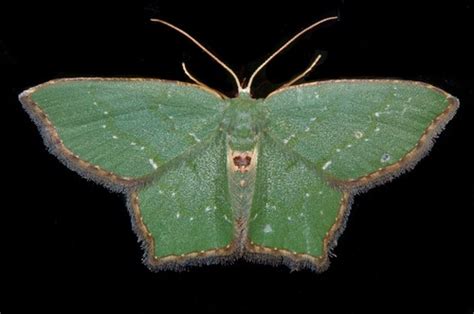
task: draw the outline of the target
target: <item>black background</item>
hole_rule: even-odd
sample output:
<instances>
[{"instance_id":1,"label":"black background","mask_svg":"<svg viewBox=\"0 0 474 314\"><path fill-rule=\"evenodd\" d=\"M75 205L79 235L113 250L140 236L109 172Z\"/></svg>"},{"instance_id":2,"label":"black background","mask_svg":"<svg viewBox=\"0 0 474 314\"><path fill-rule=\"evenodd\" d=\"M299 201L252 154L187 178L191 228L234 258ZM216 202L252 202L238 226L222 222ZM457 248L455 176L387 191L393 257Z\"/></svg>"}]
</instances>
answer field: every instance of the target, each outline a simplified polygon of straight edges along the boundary
<instances>
[{"instance_id":1,"label":"black background","mask_svg":"<svg viewBox=\"0 0 474 314\"><path fill-rule=\"evenodd\" d=\"M2 150L2 175L1 236L0 313L18 312L27 307L68 312L75 309L90 312L102 307L128 309L132 313L161 312L165 309L212 312L237 311L276 311L332 313L417 312L472 313L474 309L473 290L473 235L472 132L474 97L473 1L306 1L274 2L231 1L227 2L193 1L100 2L85 0L56 3L49 1L0 3L0 55ZM285 268L238 262L233 265L191 268L188 272L150 273L141 262L142 252L132 231L122 195L114 194L68 170L46 151L36 129L18 103L17 96L22 90L53 78L83 76L155 77L176 80L186 80L179 63L186 61L192 73L212 87L231 95L236 92L232 80L223 70L183 37L163 26L149 23L147 18L158 17L176 24L189 32L219 56L243 78L248 76L265 57L295 33L316 20L336 14L341 20L309 33L273 62L256 79L255 94L261 97L303 70L319 51L324 53L324 62L306 80L373 77L419 80L433 84L460 98L461 108L439 138L430 155L421 161L415 169L392 182L356 197L347 228L340 240L328 271L318 274L308 271L290 272Z\"/></svg>"}]
</instances>

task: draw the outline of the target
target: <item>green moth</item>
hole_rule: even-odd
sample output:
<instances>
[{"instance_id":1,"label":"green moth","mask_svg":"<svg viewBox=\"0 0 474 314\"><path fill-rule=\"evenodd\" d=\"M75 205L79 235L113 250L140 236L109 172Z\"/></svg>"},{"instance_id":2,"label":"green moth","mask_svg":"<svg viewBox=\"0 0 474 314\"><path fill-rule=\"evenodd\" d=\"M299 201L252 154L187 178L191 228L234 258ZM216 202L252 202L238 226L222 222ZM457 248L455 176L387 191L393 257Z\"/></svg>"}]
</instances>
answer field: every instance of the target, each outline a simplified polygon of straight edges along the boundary
<instances>
[{"instance_id":1,"label":"green moth","mask_svg":"<svg viewBox=\"0 0 474 314\"><path fill-rule=\"evenodd\" d=\"M194 42L233 76L238 89L237 97L229 98L205 85L192 76L183 63L183 69L194 83L149 79L107 78L77 78L53 80L24 91L19 98L24 107L38 127L49 150L67 166L85 177L125 194L135 231L145 248L144 262L153 270L178 269L184 266L231 261L240 257L266 263L283 263L292 268L310 268L321 272L329 265L329 255L344 227L354 194L386 181L414 166L432 146L433 140L455 113L460 103L456 98L433 86L421 82L394 80L335 80L293 85L319 62L319 55L305 72L263 99L252 98L252 82L258 72L281 51L305 32L335 17L330 17L312 25L296 35L267 59L251 76L246 86L242 85L234 72L187 33L164 21L156 20L173 28Z\"/></svg>"}]
</instances>

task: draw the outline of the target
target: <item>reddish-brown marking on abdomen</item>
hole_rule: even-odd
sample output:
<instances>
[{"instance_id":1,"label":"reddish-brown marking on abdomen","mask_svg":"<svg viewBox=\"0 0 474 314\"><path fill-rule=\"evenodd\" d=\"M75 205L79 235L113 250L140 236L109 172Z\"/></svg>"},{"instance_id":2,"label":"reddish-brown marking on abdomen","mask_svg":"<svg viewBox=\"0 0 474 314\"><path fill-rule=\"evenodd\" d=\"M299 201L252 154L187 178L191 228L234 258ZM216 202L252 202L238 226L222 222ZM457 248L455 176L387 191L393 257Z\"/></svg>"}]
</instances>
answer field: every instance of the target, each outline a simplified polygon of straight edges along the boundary
<instances>
[{"instance_id":1,"label":"reddish-brown marking on abdomen","mask_svg":"<svg viewBox=\"0 0 474 314\"><path fill-rule=\"evenodd\" d=\"M228 162L230 167L231 167L232 171L237 172L244 173L248 172L255 166L256 160L255 152L251 151L230 151Z\"/></svg>"},{"instance_id":2,"label":"reddish-brown marking on abdomen","mask_svg":"<svg viewBox=\"0 0 474 314\"><path fill-rule=\"evenodd\" d=\"M238 155L233 158L234 166L236 166L239 172L240 171L242 173L247 172L252 159L250 156L246 155Z\"/></svg>"},{"instance_id":3,"label":"reddish-brown marking on abdomen","mask_svg":"<svg viewBox=\"0 0 474 314\"><path fill-rule=\"evenodd\" d=\"M242 154L243 155L238 155L233 158L233 162L235 167L235 171L239 171L242 173L248 172L252 159L250 156Z\"/></svg>"}]
</instances>

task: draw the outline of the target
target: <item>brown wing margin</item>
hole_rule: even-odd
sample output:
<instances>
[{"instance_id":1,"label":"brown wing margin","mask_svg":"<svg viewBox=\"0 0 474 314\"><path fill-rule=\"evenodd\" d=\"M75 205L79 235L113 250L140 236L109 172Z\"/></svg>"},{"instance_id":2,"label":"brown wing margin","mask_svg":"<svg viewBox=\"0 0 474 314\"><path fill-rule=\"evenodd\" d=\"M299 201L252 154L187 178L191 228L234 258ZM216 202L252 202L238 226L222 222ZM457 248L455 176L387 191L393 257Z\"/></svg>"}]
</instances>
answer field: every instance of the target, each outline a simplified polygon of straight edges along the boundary
<instances>
[{"instance_id":1,"label":"brown wing margin","mask_svg":"<svg viewBox=\"0 0 474 314\"><path fill-rule=\"evenodd\" d=\"M154 253L155 251L155 242L153 236L148 230L143 221L140 210L140 201L138 196L138 192L135 188L127 193L127 205L132 221L132 226L140 241L145 252L143 257L143 261L151 271L171 270L178 271L185 270L186 267L198 265L220 264L231 263L238 259L242 254L242 247L240 243L242 242L242 235L241 226L237 223L234 224L234 229L235 235L232 243L222 248L206 250L207 251L198 251L180 255L173 255L157 258Z\"/></svg>"}]
</instances>

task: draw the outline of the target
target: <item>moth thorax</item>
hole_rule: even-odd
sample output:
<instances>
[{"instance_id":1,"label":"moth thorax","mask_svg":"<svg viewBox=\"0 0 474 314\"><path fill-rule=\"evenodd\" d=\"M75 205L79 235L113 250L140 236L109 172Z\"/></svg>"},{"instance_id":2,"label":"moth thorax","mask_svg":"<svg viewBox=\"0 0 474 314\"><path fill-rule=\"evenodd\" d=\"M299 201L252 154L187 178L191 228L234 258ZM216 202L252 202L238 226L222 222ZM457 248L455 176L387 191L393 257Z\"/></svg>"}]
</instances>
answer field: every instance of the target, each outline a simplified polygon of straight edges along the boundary
<instances>
[{"instance_id":1,"label":"moth thorax","mask_svg":"<svg viewBox=\"0 0 474 314\"><path fill-rule=\"evenodd\" d=\"M230 99L228 108L226 109L223 121L222 128L226 132L229 145L234 151L251 151L255 147L259 134L266 119L265 116L265 112L260 100L252 99L243 99L238 98L234 99Z\"/></svg>"},{"instance_id":2,"label":"moth thorax","mask_svg":"<svg viewBox=\"0 0 474 314\"><path fill-rule=\"evenodd\" d=\"M256 143L257 136L256 123L253 121L251 116L243 114L239 116L240 119L233 123L231 128L228 129L228 138L229 144L233 149L241 151L247 151L253 149Z\"/></svg>"}]
</instances>

